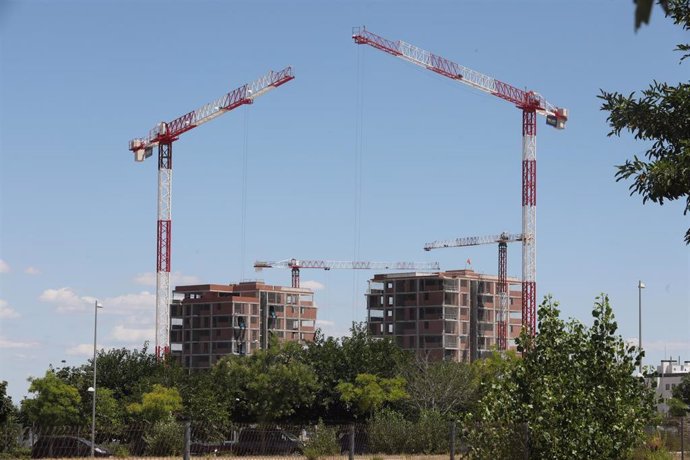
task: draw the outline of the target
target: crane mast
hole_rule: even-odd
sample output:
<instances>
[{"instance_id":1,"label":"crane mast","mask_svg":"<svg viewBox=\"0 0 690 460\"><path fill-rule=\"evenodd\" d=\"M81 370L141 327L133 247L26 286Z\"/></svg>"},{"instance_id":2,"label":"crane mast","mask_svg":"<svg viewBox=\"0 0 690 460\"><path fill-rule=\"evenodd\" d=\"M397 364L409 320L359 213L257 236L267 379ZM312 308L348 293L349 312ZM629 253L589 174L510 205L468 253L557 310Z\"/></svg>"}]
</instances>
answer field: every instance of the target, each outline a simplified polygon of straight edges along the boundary
<instances>
[{"instance_id":1,"label":"crane mast","mask_svg":"<svg viewBox=\"0 0 690 460\"><path fill-rule=\"evenodd\" d=\"M255 270L259 271L266 268L276 268L291 269L292 275L292 288L299 288L300 284L300 269L320 269L324 270L339 269L351 269L360 270L364 269L373 270L407 270L436 271L440 270L440 266L438 262L383 262L361 261L344 261L322 260L300 260L295 258L278 261L256 261L254 265Z\"/></svg>"},{"instance_id":2,"label":"crane mast","mask_svg":"<svg viewBox=\"0 0 690 460\"><path fill-rule=\"evenodd\" d=\"M429 70L510 102L522 111L522 232L523 236L522 267L522 295L523 301L522 324L533 335L536 330L536 114L545 116L547 124L558 129L564 129L568 116L567 109L554 106L537 92L523 90L400 40L393 41L372 33L364 27L354 27L352 37L356 44L365 44Z\"/></svg>"},{"instance_id":3,"label":"crane mast","mask_svg":"<svg viewBox=\"0 0 690 460\"><path fill-rule=\"evenodd\" d=\"M507 242L513 242L522 241L524 237L520 234L511 234L504 232L499 235L465 237L449 240L443 240L425 244L424 250L429 251L433 249L457 247L463 247L498 243L498 276L497 291L499 299L499 307L496 320L497 328L497 348L501 351L507 350L508 336L509 308L509 297L507 277Z\"/></svg>"},{"instance_id":4,"label":"crane mast","mask_svg":"<svg viewBox=\"0 0 690 460\"><path fill-rule=\"evenodd\" d=\"M157 146L158 151L158 194L157 217L156 294L156 322L155 347L157 356L161 356L169 351L169 308L171 301L171 285L170 281L172 229L172 144L184 133L242 105L253 103L256 98L294 78L292 68L289 66L277 72L271 71L253 82L242 86L199 108L183 115L169 122L161 122L149 131L148 137L132 139L129 143L129 150L133 152L135 161L141 162L150 157Z\"/></svg>"}]
</instances>

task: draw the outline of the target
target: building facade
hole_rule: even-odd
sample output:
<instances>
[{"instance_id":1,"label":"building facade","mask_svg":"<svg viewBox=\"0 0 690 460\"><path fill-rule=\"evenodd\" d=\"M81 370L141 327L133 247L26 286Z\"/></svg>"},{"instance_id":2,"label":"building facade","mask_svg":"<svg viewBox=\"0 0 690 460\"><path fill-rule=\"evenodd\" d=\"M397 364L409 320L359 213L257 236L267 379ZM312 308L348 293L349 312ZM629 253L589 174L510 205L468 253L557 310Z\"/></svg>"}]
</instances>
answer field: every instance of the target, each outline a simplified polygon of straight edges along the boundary
<instances>
[{"instance_id":1,"label":"building facade","mask_svg":"<svg viewBox=\"0 0 690 460\"><path fill-rule=\"evenodd\" d=\"M657 410L661 413L666 414L669 410L667 402L673 395L674 388L681 383L682 379L690 373L690 361L684 361L682 364L679 357L677 361L673 359L662 360L653 377L649 378L655 391L655 399L657 402Z\"/></svg>"},{"instance_id":2,"label":"building facade","mask_svg":"<svg viewBox=\"0 0 690 460\"><path fill-rule=\"evenodd\" d=\"M377 274L370 280L367 294L368 326L370 333L376 336L389 337L403 349L412 350L431 359L447 359L469 362L484 356L496 349L498 334L497 314L500 306L497 276L476 273L472 270L455 270L438 273L411 273ZM514 339L519 335L521 328L522 303L519 279L508 278L507 348L515 349Z\"/></svg>"},{"instance_id":3,"label":"building facade","mask_svg":"<svg viewBox=\"0 0 690 460\"><path fill-rule=\"evenodd\" d=\"M313 292L309 289L267 285L258 281L227 285L213 284L177 286L174 291L170 314L171 320L170 333L171 353L182 366L191 370L211 368L221 357L229 354L246 355L267 347L272 337L285 341L308 342L314 338L317 309L313 300Z\"/></svg>"}]
</instances>

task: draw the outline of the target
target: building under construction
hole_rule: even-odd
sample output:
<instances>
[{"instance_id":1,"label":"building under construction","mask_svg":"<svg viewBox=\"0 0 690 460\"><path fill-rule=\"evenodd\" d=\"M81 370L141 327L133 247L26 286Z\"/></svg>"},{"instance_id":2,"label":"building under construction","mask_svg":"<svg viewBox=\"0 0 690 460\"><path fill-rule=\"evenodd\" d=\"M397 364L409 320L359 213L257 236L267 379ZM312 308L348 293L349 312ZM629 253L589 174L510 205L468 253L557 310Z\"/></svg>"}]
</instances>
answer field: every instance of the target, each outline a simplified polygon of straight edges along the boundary
<instances>
[{"instance_id":1,"label":"building under construction","mask_svg":"<svg viewBox=\"0 0 690 460\"><path fill-rule=\"evenodd\" d=\"M267 347L272 336L281 341L295 341L300 342L313 341L317 309L313 300L313 292L309 289L266 285L258 280L227 285L213 284L179 286L174 289L174 301L170 306L170 329L171 353L183 367L190 369L204 369L212 367L220 358L228 354L245 355Z\"/></svg>"},{"instance_id":2,"label":"building under construction","mask_svg":"<svg viewBox=\"0 0 690 460\"><path fill-rule=\"evenodd\" d=\"M497 348L500 315L499 306L498 276L480 274L469 269L431 273L409 273L377 274L370 280L367 294L368 326L370 333L376 336L389 337L403 349L414 350L419 354L433 360L448 359L468 362L484 356ZM519 290L510 290L511 285L520 290L521 282L514 278L507 278L508 305L506 315L507 349L515 349L514 338L519 335L521 328L522 297Z\"/></svg>"}]
</instances>

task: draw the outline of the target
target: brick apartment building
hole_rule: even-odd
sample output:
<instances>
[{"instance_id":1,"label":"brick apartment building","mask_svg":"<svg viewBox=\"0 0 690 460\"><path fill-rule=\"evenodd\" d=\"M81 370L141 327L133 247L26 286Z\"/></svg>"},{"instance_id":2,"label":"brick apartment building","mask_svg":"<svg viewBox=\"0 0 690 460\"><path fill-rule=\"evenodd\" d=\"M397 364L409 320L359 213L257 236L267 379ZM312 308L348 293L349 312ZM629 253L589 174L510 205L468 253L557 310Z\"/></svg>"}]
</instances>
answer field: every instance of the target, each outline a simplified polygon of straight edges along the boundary
<instances>
[{"instance_id":1,"label":"brick apartment building","mask_svg":"<svg viewBox=\"0 0 690 460\"><path fill-rule=\"evenodd\" d=\"M304 342L313 340L317 309L313 301L313 292L308 289L266 285L262 282L254 281L227 285L213 284L177 286L173 293L173 303L170 307L171 327L170 331L171 353L183 367L190 369L203 369L212 367L220 358L228 354L245 355L267 347L271 336L276 336L278 340Z\"/></svg>"},{"instance_id":2,"label":"brick apartment building","mask_svg":"<svg viewBox=\"0 0 690 460\"><path fill-rule=\"evenodd\" d=\"M461 361L474 361L495 349L497 344L497 314L499 310L498 277L476 273L472 270L454 270L438 273L411 273L377 274L370 280L367 294L368 328L372 335L389 337L404 349L413 350L432 359L451 359ZM522 302L520 290L511 289L521 284L518 279L508 278L508 349L515 349L514 338L520 334Z\"/></svg>"}]
</instances>

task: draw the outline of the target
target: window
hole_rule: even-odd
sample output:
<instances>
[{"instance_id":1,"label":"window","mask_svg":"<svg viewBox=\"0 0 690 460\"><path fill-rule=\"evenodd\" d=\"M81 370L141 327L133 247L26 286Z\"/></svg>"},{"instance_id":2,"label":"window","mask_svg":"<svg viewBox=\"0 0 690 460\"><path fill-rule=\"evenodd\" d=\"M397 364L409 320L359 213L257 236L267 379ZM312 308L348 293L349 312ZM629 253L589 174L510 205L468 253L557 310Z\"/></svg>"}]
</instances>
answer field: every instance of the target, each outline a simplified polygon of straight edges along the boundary
<instances>
[{"instance_id":1,"label":"window","mask_svg":"<svg viewBox=\"0 0 690 460\"><path fill-rule=\"evenodd\" d=\"M665 384L665 390L669 391L670 389L670 384L666 383L668 384Z\"/></svg>"},{"instance_id":2,"label":"window","mask_svg":"<svg viewBox=\"0 0 690 460\"><path fill-rule=\"evenodd\" d=\"M386 316L390 318L391 317L393 316L393 311L391 309L387 309L389 310L386 310Z\"/></svg>"},{"instance_id":3,"label":"window","mask_svg":"<svg viewBox=\"0 0 690 460\"><path fill-rule=\"evenodd\" d=\"M393 324L388 324L388 333L391 334L393 333Z\"/></svg>"},{"instance_id":4,"label":"window","mask_svg":"<svg viewBox=\"0 0 690 460\"><path fill-rule=\"evenodd\" d=\"M393 305L393 296L388 296L388 305Z\"/></svg>"},{"instance_id":5,"label":"window","mask_svg":"<svg viewBox=\"0 0 690 460\"><path fill-rule=\"evenodd\" d=\"M393 284L392 282L388 282L387 285L387 289L391 289L393 288Z\"/></svg>"}]
</instances>

